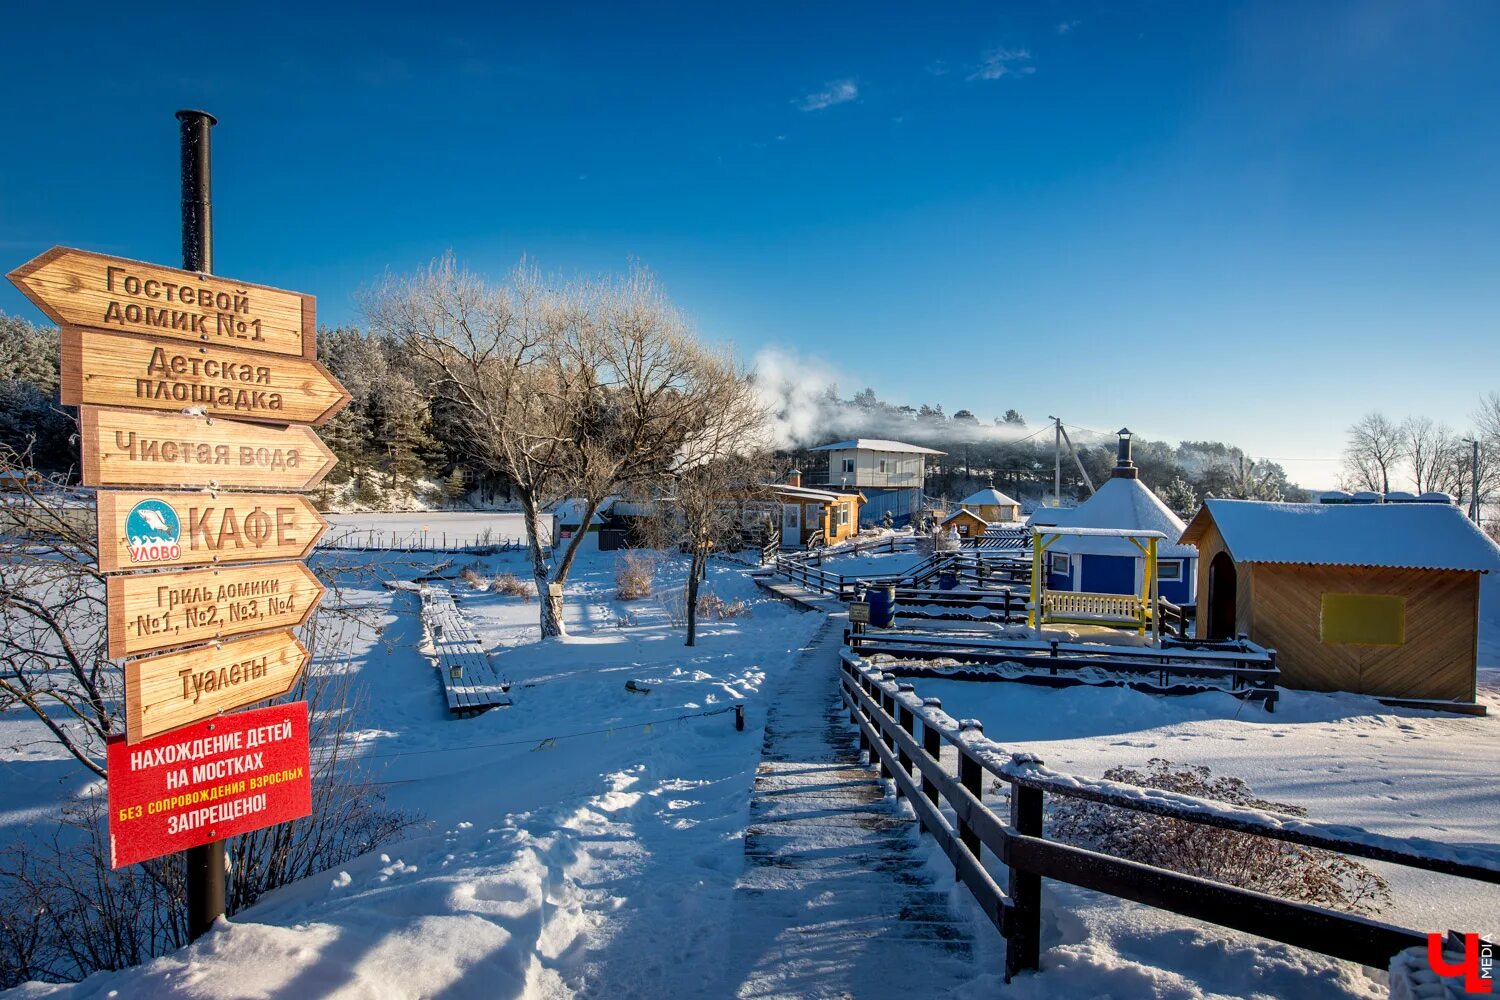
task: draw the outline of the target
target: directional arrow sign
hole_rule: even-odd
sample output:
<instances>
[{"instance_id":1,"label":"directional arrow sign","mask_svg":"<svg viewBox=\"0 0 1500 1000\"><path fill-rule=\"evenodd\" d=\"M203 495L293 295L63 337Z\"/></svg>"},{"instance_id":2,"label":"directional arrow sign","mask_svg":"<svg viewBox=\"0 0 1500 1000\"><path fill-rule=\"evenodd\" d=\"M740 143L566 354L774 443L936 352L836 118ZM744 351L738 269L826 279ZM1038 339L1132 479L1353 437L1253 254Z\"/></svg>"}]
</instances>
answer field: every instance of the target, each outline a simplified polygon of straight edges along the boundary
<instances>
[{"instance_id":1,"label":"directional arrow sign","mask_svg":"<svg viewBox=\"0 0 1500 1000\"><path fill-rule=\"evenodd\" d=\"M290 356L314 358L316 322L313 296L73 249L61 247L52 249L10 273L8 278L55 323L158 336L201 344L232 346Z\"/></svg>"},{"instance_id":2,"label":"directional arrow sign","mask_svg":"<svg viewBox=\"0 0 1500 1000\"><path fill-rule=\"evenodd\" d=\"M109 657L115 658L305 623L325 590L302 562L283 562L194 571L109 576L106 581Z\"/></svg>"},{"instance_id":3,"label":"directional arrow sign","mask_svg":"<svg viewBox=\"0 0 1500 1000\"><path fill-rule=\"evenodd\" d=\"M285 629L223 643L125 661L127 743L133 743L197 721L289 693L306 664L310 655L290 630Z\"/></svg>"},{"instance_id":4,"label":"directional arrow sign","mask_svg":"<svg viewBox=\"0 0 1500 1000\"><path fill-rule=\"evenodd\" d=\"M103 572L306 557L329 525L307 499L293 494L231 494L216 497L207 493L158 493L98 491L98 566Z\"/></svg>"},{"instance_id":5,"label":"directional arrow sign","mask_svg":"<svg viewBox=\"0 0 1500 1000\"><path fill-rule=\"evenodd\" d=\"M269 422L323 424L347 404L352 397L319 362L300 358L280 358L227 347L195 347L170 341L66 327L62 328L61 401L67 405L92 404L125 406L178 412L191 408L212 414Z\"/></svg>"},{"instance_id":6,"label":"directional arrow sign","mask_svg":"<svg viewBox=\"0 0 1500 1000\"><path fill-rule=\"evenodd\" d=\"M242 712L201 722L178 731L129 745L124 737L113 737L106 746L111 866L116 868L310 815L311 809L311 770L307 703L298 702Z\"/></svg>"},{"instance_id":7,"label":"directional arrow sign","mask_svg":"<svg viewBox=\"0 0 1500 1000\"><path fill-rule=\"evenodd\" d=\"M273 489L309 489L321 481L336 464L336 458L308 426L282 428L188 415L172 415L85 406L80 409L82 484L90 486L210 486Z\"/></svg>"}]
</instances>

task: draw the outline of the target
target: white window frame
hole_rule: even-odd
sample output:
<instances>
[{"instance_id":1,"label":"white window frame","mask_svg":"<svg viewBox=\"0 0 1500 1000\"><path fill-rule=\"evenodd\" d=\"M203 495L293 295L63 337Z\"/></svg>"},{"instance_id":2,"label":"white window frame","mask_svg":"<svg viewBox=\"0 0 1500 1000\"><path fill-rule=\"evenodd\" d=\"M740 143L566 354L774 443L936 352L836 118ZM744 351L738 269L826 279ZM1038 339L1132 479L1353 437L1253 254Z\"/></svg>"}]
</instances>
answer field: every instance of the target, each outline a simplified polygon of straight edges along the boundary
<instances>
[{"instance_id":1,"label":"white window frame","mask_svg":"<svg viewBox=\"0 0 1500 1000\"><path fill-rule=\"evenodd\" d=\"M1158 582L1180 582L1184 579L1185 563L1184 559L1159 559L1157 566L1157 576ZM1173 572L1168 575L1168 567L1172 568Z\"/></svg>"},{"instance_id":2,"label":"white window frame","mask_svg":"<svg viewBox=\"0 0 1500 1000\"><path fill-rule=\"evenodd\" d=\"M883 458L878 460L878 465L877 472L884 474L890 471L888 467L888 460Z\"/></svg>"},{"instance_id":3,"label":"white window frame","mask_svg":"<svg viewBox=\"0 0 1500 1000\"><path fill-rule=\"evenodd\" d=\"M1048 567L1049 575L1060 575L1069 576L1071 571L1071 566L1069 554L1065 553L1057 553L1048 553L1049 562ZM1058 570L1057 565L1058 560L1062 560L1062 568Z\"/></svg>"},{"instance_id":4,"label":"white window frame","mask_svg":"<svg viewBox=\"0 0 1500 1000\"><path fill-rule=\"evenodd\" d=\"M841 472L845 474L855 473L856 469L856 460L852 458L845 458L841 460Z\"/></svg>"}]
</instances>

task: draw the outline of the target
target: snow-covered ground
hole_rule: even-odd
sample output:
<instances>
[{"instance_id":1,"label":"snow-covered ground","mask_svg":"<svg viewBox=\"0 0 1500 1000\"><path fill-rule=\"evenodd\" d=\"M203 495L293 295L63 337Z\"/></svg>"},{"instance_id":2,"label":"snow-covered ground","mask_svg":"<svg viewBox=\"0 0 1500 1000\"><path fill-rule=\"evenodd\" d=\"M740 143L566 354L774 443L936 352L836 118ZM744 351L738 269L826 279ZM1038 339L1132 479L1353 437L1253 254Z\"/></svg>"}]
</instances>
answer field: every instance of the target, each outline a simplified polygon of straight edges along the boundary
<instances>
[{"instance_id":1,"label":"snow-covered ground","mask_svg":"<svg viewBox=\"0 0 1500 1000\"><path fill-rule=\"evenodd\" d=\"M725 599L746 601L747 616L702 623L699 646L687 649L672 619L682 563L667 560L656 598L622 604L613 600L615 556L588 545L568 585L569 639L538 642L536 603L474 587L456 572L528 574L519 551L483 558L343 553L337 559L372 564L329 599L368 609L370 625L349 630L350 646L318 664L356 674L364 691L356 737L393 807L422 813L424 824L365 858L274 892L200 943L129 971L101 974L73 987L28 986L20 994L83 997L684 997L733 995L720 982L769 692L823 621L762 597L741 566L714 561L708 586ZM919 693L940 695L951 715L983 718L989 737L1042 756L1050 767L1090 775L1157 755L1248 779L1261 796L1306 805L1313 818L1355 823L1382 832L1481 844L1500 843L1500 717L1476 719L1388 709L1358 697L1288 693L1273 716L1222 695L1163 698L1118 689L1044 689L1024 685L918 681ZM990 940L973 980L950 992L960 997L1377 997L1380 985L1352 966L1067 887L1048 885L1042 973L1002 987L995 973L1000 949ZM514 706L462 721L448 716L435 670L423 655L416 595L380 588L380 579L408 579L446 563L445 581L511 683ZM48 830L61 802L85 785L37 724L13 710L0 715L0 840ZM1500 892L1436 885L1437 876L1392 875L1397 904L1382 917L1421 928L1496 926ZM901 553L831 558L832 572L898 572L919 556ZM365 516L357 523L410 531L407 515ZM1500 712L1500 670L1485 673L1486 699ZM1486 661L1500 667L1500 627L1485 637ZM979 936L995 934L956 891ZM432 527L472 515L412 515ZM734 731L734 703L747 705L746 731Z\"/></svg>"},{"instance_id":2,"label":"snow-covered ground","mask_svg":"<svg viewBox=\"0 0 1500 1000\"><path fill-rule=\"evenodd\" d=\"M370 513L333 513L325 515L331 526L323 541L323 545L338 547L366 546L376 548L395 546L430 545L437 548L494 544L525 540L524 516L518 513L491 511L425 511L420 512ZM551 516L544 519L544 528L550 529Z\"/></svg>"}]
</instances>

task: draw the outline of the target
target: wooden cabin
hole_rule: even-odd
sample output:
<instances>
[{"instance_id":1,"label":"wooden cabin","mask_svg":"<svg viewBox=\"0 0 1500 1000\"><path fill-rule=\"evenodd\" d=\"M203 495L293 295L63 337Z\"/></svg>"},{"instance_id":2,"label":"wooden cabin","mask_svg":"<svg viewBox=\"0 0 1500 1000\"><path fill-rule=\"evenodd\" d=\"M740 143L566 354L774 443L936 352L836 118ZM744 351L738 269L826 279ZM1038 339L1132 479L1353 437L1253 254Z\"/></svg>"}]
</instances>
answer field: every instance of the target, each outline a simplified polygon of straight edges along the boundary
<instances>
[{"instance_id":1,"label":"wooden cabin","mask_svg":"<svg viewBox=\"0 0 1500 1000\"><path fill-rule=\"evenodd\" d=\"M962 538L977 538L985 534L990 525L986 519L978 514L966 508L960 507L941 521L940 525L943 531L952 531Z\"/></svg>"},{"instance_id":2,"label":"wooden cabin","mask_svg":"<svg viewBox=\"0 0 1500 1000\"><path fill-rule=\"evenodd\" d=\"M1283 684L1289 687L1360 693L1395 699L1473 703L1475 699L1481 575L1500 568L1500 549L1454 506L1435 503L1299 504L1209 499L1187 527L1181 541L1196 545L1200 555L1196 635L1213 640L1245 634L1261 645L1276 649Z\"/></svg>"},{"instance_id":3,"label":"wooden cabin","mask_svg":"<svg viewBox=\"0 0 1500 1000\"><path fill-rule=\"evenodd\" d=\"M959 502L960 507L971 512L988 523L1010 523L1020 520L1020 506L1018 502L991 486L971 494Z\"/></svg>"},{"instance_id":4,"label":"wooden cabin","mask_svg":"<svg viewBox=\"0 0 1500 1000\"><path fill-rule=\"evenodd\" d=\"M767 484L781 507L781 535L783 548L803 548L816 539L831 545L854 536L858 532L860 508L865 499L861 493L802 487L800 470L794 469L788 473L786 484Z\"/></svg>"}]
</instances>

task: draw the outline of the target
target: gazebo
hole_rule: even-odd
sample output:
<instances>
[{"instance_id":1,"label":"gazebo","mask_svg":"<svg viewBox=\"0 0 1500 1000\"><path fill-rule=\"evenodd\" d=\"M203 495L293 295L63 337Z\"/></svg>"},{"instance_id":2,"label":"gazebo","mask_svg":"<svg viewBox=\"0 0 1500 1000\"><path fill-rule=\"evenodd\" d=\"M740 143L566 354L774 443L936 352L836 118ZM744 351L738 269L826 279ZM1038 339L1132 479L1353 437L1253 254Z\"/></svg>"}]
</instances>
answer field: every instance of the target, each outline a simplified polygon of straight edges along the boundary
<instances>
[{"instance_id":1,"label":"gazebo","mask_svg":"<svg viewBox=\"0 0 1500 1000\"><path fill-rule=\"evenodd\" d=\"M1160 600L1158 573L1158 546L1166 537L1162 532L1148 529L1122 529L1055 526L1037 526L1033 533L1032 578L1028 623L1033 630L1048 624L1078 624L1130 628L1143 636L1150 627L1154 644L1160 642L1160 619L1154 612ZM1132 545L1145 562L1139 594L1103 593L1050 588L1045 581L1044 568L1048 550L1063 539L1111 540Z\"/></svg>"}]
</instances>

